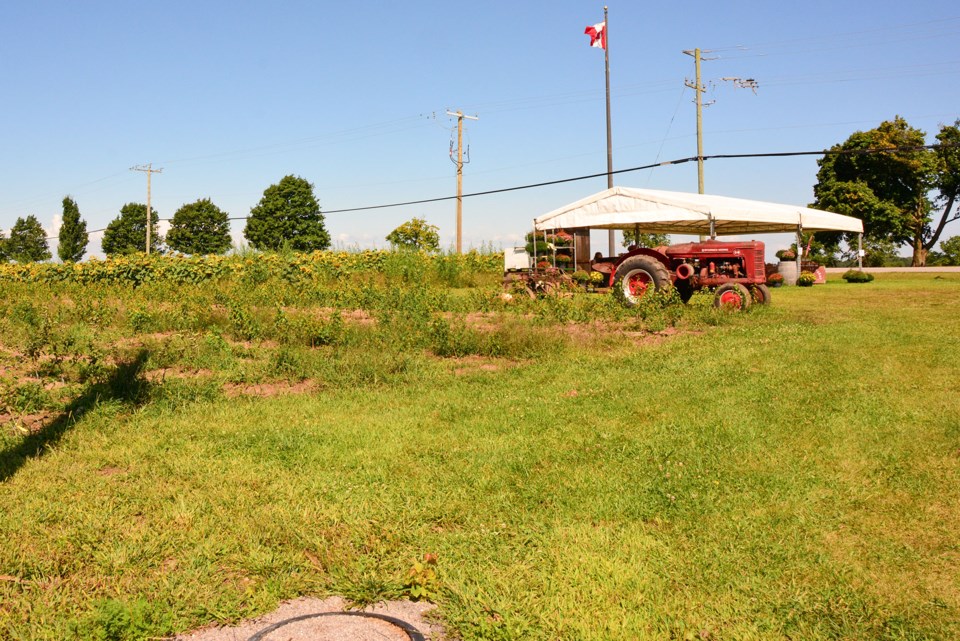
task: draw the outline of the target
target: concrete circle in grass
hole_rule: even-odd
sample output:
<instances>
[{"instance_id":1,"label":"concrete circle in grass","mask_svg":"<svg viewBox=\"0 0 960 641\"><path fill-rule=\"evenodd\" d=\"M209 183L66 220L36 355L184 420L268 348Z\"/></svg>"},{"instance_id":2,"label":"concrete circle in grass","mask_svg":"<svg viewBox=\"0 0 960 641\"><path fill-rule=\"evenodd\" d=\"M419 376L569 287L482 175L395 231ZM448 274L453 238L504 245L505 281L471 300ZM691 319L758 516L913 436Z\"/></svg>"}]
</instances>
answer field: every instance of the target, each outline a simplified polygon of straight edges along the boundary
<instances>
[{"instance_id":1,"label":"concrete circle in grass","mask_svg":"<svg viewBox=\"0 0 960 641\"><path fill-rule=\"evenodd\" d=\"M250 637L247 641L268 641L271 633L283 627L282 636L284 640L299 638L290 635L299 624L323 617L350 617L376 620L386 623L403 632L410 641L425 641L423 634L412 625L401 619L377 613L357 611L344 611L340 612L324 612L302 615L283 620L267 627ZM312 636L302 638L332 641L339 639L349 639L353 641L361 641L367 637L357 635L363 635L364 630L348 629L356 626L333 625L335 629L326 631L315 628L307 632ZM371 639L381 639L385 638L382 631L367 626ZM319 632L323 636L316 636Z\"/></svg>"}]
</instances>

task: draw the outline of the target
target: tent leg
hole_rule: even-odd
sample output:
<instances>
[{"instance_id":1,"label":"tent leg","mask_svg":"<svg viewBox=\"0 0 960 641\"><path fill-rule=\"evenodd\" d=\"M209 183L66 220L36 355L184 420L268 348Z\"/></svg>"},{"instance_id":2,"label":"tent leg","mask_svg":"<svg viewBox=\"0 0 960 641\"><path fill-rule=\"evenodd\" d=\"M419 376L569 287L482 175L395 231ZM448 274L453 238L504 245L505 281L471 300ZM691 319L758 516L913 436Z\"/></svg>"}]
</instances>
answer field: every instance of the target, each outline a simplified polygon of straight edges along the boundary
<instances>
[{"instance_id":1,"label":"tent leg","mask_svg":"<svg viewBox=\"0 0 960 641\"><path fill-rule=\"evenodd\" d=\"M798 225L797 234L796 236L797 240L796 263L796 269L797 281L799 284L799 278L801 274L802 246L802 225Z\"/></svg>"},{"instance_id":2,"label":"tent leg","mask_svg":"<svg viewBox=\"0 0 960 641\"><path fill-rule=\"evenodd\" d=\"M863 268L863 234L862 232L858 234L858 268L861 272Z\"/></svg>"}]
</instances>

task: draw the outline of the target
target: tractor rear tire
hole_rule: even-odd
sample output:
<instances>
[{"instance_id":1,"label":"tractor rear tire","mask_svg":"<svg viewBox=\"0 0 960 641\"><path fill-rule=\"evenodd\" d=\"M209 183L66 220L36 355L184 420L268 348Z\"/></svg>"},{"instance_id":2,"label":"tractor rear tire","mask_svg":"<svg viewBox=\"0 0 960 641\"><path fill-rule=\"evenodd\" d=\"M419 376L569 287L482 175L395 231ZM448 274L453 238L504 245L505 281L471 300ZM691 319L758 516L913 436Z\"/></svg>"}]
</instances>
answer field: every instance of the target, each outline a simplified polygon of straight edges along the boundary
<instances>
[{"instance_id":1,"label":"tractor rear tire","mask_svg":"<svg viewBox=\"0 0 960 641\"><path fill-rule=\"evenodd\" d=\"M728 308L743 311L749 308L752 301L751 295L745 286L739 283L725 283L716 288L714 300L714 306L718 308Z\"/></svg>"},{"instance_id":2,"label":"tractor rear tire","mask_svg":"<svg viewBox=\"0 0 960 641\"><path fill-rule=\"evenodd\" d=\"M769 287L764 284L750 285L749 290L751 294L753 304L768 305L771 301L771 293Z\"/></svg>"},{"instance_id":3,"label":"tractor rear tire","mask_svg":"<svg viewBox=\"0 0 960 641\"><path fill-rule=\"evenodd\" d=\"M614 280L624 303L628 307L635 307L652 286L655 291L659 291L671 286L670 276L666 267L656 259L650 256L634 256L624 261L618 266Z\"/></svg>"}]
</instances>

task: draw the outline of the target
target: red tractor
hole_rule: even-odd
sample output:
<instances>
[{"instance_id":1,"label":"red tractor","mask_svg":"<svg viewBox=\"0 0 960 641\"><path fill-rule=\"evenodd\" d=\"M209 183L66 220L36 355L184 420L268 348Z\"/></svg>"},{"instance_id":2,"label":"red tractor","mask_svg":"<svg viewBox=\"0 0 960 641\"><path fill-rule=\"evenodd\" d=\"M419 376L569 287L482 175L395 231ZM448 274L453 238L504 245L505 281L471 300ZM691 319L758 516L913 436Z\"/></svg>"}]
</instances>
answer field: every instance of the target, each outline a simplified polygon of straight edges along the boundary
<instances>
[{"instance_id":1,"label":"red tractor","mask_svg":"<svg viewBox=\"0 0 960 641\"><path fill-rule=\"evenodd\" d=\"M765 283L764 244L758 241L730 242L708 240L703 242L678 244L654 249L635 248L620 256L609 258L596 257L592 264L593 269L609 275L609 286L620 290L627 305L634 307L648 291L664 289L672 285L685 303L697 291L707 287L715 292L714 303L717 307L726 306L745 310L751 303L768 304L771 298L770 291Z\"/></svg>"}]
</instances>

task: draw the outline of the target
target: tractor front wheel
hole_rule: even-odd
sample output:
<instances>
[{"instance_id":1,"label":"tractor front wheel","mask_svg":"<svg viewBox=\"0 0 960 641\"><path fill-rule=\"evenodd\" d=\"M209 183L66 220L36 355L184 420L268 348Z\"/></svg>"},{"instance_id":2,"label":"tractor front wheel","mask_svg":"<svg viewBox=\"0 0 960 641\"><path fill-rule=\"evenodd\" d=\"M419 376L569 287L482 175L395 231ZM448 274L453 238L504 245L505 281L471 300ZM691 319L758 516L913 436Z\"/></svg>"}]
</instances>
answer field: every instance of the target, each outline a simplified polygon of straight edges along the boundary
<instances>
[{"instance_id":1,"label":"tractor front wheel","mask_svg":"<svg viewBox=\"0 0 960 641\"><path fill-rule=\"evenodd\" d=\"M650 291L659 291L671 285L669 273L664 265L654 258L649 256L634 256L626 260L618 266L615 277L618 289L626 306L633 307L639 303L640 299Z\"/></svg>"},{"instance_id":2,"label":"tractor front wheel","mask_svg":"<svg viewBox=\"0 0 960 641\"><path fill-rule=\"evenodd\" d=\"M714 306L720 308L727 308L737 310L746 310L750 305L752 300L751 295L745 286L739 283L726 283L716 288L714 300Z\"/></svg>"},{"instance_id":3,"label":"tractor front wheel","mask_svg":"<svg viewBox=\"0 0 960 641\"><path fill-rule=\"evenodd\" d=\"M771 301L771 293L769 287L764 284L756 284L750 286L750 291L753 303L761 305L768 305Z\"/></svg>"}]
</instances>

